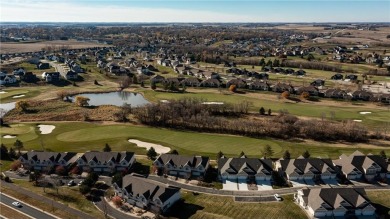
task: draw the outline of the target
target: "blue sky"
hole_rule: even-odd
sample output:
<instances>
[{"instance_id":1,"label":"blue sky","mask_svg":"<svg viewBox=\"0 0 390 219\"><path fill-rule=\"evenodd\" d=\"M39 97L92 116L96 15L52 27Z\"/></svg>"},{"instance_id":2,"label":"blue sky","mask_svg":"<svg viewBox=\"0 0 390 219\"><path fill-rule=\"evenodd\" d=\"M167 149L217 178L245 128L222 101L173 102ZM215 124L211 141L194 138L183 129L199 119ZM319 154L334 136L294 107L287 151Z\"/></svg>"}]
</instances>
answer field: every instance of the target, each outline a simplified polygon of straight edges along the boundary
<instances>
[{"instance_id":1,"label":"blue sky","mask_svg":"<svg viewBox=\"0 0 390 219\"><path fill-rule=\"evenodd\" d=\"M298 1L288 0L281 1L261 0L244 1L230 0L201 0L197 1L189 0L172 1L162 0L145 0L141 1L131 0L116 0L112 1L106 0L66 0L62 1L48 0L22 0L6 1L2 0L0 4L1 8L0 21L25 21L92 22L390 22L390 0L384 1L367 1L346 0L342 1L332 0L327 1L313 0Z\"/></svg>"}]
</instances>

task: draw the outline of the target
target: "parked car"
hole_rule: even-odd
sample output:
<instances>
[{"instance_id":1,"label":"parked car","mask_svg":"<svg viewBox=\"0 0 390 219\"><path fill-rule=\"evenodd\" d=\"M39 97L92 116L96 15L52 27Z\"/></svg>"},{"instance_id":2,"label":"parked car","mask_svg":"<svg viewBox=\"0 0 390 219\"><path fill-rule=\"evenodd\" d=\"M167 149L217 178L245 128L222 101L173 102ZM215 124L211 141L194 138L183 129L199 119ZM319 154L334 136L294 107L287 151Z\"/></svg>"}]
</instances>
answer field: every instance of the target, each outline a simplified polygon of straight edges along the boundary
<instances>
[{"instance_id":1,"label":"parked car","mask_svg":"<svg viewBox=\"0 0 390 219\"><path fill-rule=\"evenodd\" d=\"M277 194L274 194L275 199L278 201L282 201L282 197Z\"/></svg>"},{"instance_id":2,"label":"parked car","mask_svg":"<svg viewBox=\"0 0 390 219\"><path fill-rule=\"evenodd\" d=\"M79 180L78 186L82 185L83 181L82 179L80 182Z\"/></svg>"},{"instance_id":3,"label":"parked car","mask_svg":"<svg viewBox=\"0 0 390 219\"><path fill-rule=\"evenodd\" d=\"M74 180L70 180L67 185L70 186L76 185L75 184Z\"/></svg>"},{"instance_id":4,"label":"parked car","mask_svg":"<svg viewBox=\"0 0 390 219\"><path fill-rule=\"evenodd\" d=\"M22 207L21 203L19 202L12 202L12 206L13 205L16 207Z\"/></svg>"}]
</instances>

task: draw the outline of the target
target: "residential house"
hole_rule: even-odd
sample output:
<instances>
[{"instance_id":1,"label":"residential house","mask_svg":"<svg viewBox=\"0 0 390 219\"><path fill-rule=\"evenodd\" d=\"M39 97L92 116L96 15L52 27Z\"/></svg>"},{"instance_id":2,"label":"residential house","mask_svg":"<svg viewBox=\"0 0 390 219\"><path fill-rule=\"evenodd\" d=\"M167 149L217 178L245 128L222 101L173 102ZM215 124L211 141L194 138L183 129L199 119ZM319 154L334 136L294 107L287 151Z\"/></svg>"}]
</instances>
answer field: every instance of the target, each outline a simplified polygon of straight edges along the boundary
<instances>
[{"instance_id":1,"label":"residential house","mask_svg":"<svg viewBox=\"0 0 390 219\"><path fill-rule=\"evenodd\" d=\"M294 93L294 87L290 84L282 83L279 83L275 84L272 88L272 89L274 92L283 93L285 91L287 91L291 93Z\"/></svg>"},{"instance_id":2,"label":"residential house","mask_svg":"<svg viewBox=\"0 0 390 219\"><path fill-rule=\"evenodd\" d=\"M343 99L348 97L348 95L346 91L344 90L339 89L341 88L330 88L332 89L327 89L324 93L324 97L330 98Z\"/></svg>"},{"instance_id":3,"label":"residential house","mask_svg":"<svg viewBox=\"0 0 390 219\"><path fill-rule=\"evenodd\" d=\"M113 184L114 189L117 196L119 196L127 203L138 207L147 210L157 213L161 213L165 212L175 203L181 198L180 192L180 188L175 187L171 186L147 179L140 175L134 174L130 174L123 177L120 187L117 183Z\"/></svg>"},{"instance_id":4,"label":"residential house","mask_svg":"<svg viewBox=\"0 0 390 219\"><path fill-rule=\"evenodd\" d=\"M301 94L304 92L306 92L310 94L310 96L317 96L319 95L319 91L318 88L311 85L309 86L304 87L300 87L296 90L296 94L300 95Z\"/></svg>"},{"instance_id":5,"label":"residential house","mask_svg":"<svg viewBox=\"0 0 390 219\"><path fill-rule=\"evenodd\" d=\"M71 70L67 72L66 75L66 79L69 80L77 80L78 78L78 73Z\"/></svg>"},{"instance_id":6,"label":"residential house","mask_svg":"<svg viewBox=\"0 0 390 219\"><path fill-rule=\"evenodd\" d=\"M375 209L370 202L365 192L364 188L314 188L310 189L304 189L298 190L296 194L294 194L295 198L299 205L308 211L310 215L316 218L326 217L330 217L334 218L336 217L345 218L348 216L354 216L354 217L362 215L369 216L373 216L375 213Z\"/></svg>"},{"instance_id":7,"label":"residential house","mask_svg":"<svg viewBox=\"0 0 390 219\"><path fill-rule=\"evenodd\" d=\"M235 78L233 79L232 79L226 83L226 87L228 88L232 85L235 85L237 89L238 88L246 88L247 84L245 80L239 78Z\"/></svg>"},{"instance_id":8,"label":"residential house","mask_svg":"<svg viewBox=\"0 0 390 219\"><path fill-rule=\"evenodd\" d=\"M368 101L372 99L373 98L373 94L370 92L362 90L356 90L358 91L354 91L351 95L353 100L359 100Z\"/></svg>"},{"instance_id":9,"label":"residential house","mask_svg":"<svg viewBox=\"0 0 390 219\"><path fill-rule=\"evenodd\" d=\"M153 163L157 173L163 173L168 175L186 178L195 177L203 177L207 170L209 166L209 158L201 156L187 156L171 154L161 154Z\"/></svg>"},{"instance_id":10,"label":"residential house","mask_svg":"<svg viewBox=\"0 0 390 219\"><path fill-rule=\"evenodd\" d=\"M390 179L390 166L386 160L382 157L378 155L374 155L370 154L366 155L359 151L355 151L355 152L348 156L344 154L339 157L339 159L333 161L339 171L349 179L355 180L356 179L365 179L369 181L376 179Z\"/></svg>"},{"instance_id":11,"label":"residential house","mask_svg":"<svg viewBox=\"0 0 390 219\"><path fill-rule=\"evenodd\" d=\"M378 101L382 103L389 104L390 104L390 94L380 94L376 96L377 100Z\"/></svg>"},{"instance_id":12,"label":"residential house","mask_svg":"<svg viewBox=\"0 0 390 219\"><path fill-rule=\"evenodd\" d=\"M18 158L21 162L23 168L30 170L49 172L53 170L57 166L61 166L67 169L78 159L77 153L69 152L54 152L34 151L29 151Z\"/></svg>"},{"instance_id":13,"label":"residential house","mask_svg":"<svg viewBox=\"0 0 390 219\"><path fill-rule=\"evenodd\" d=\"M334 75L330 78L333 80L343 80L343 78L344 78L342 74L338 73Z\"/></svg>"},{"instance_id":14,"label":"residential house","mask_svg":"<svg viewBox=\"0 0 390 219\"><path fill-rule=\"evenodd\" d=\"M346 75L345 79L347 80L347 79L351 81L355 81L359 78L358 77L357 75L349 74L351 75Z\"/></svg>"},{"instance_id":15,"label":"residential house","mask_svg":"<svg viewBox=\"0 0 390 219\"><path fill-rule=\"evenodd\" d=\"M150 80L152 84L155 83L153 84L160 83L161 83L165 81L165 77L164 77L160 75L156 75L152 77L151 78Z\"/></svg>"},{"instance_id":16,"label":"residential house","mask_svg":"<svg viewBox=\"0 0 390 219\"><path fill-rule=\"evenodd\" d=\"M325 80L319 79L318 79L314 80L314 81L310 83L310 85L318 87L320 86L324 86L325 84Z\"/></svg>"},{"instance_id":17,"label":"residential house","mask_svg":"<svg viewBox=\"0 0 390 219\"><path fill-rule=\"evenodd\" d=\"M18 76L24 75L25 73L25 72L24 68L20 67L22 68L17 68L13 69L13 75Z\"/></svg>"},{"instance_id":18,"label":"residential house","mask_svg":"<svg viewBox=\"0 0 390 219\"><path fill-rule=\"evenodd\" d=\"M207 79L203 81L198 85L201 87L220 87L221 84L219 80L217 79Z\"/></svg>"},{"instance_id":19,"label":"residential house","mask_svg":"<svg viewBox=\"0 0 390 219\"><path fill-rule=\"evenodd\" d=\"M17 80L15 76L16 75L8 74L5 72L1 72L0 75L0 85L12 84L17 82Z\"/></svg>"},{"instance_id":20,"label":"residential house","mask_svg":"<svg viewBox=\"0 0 390 219\"><path fill-rule=\"evenodd\" d=\"M37 68L40 69L50 69L50 64L48 63L44 63L40 62L37 64Z\"/></svg>"},{"instance_id":21,"label":"residential house","mask_svg":"<svg viewBox=\"0 0 390 219\"><path fill-rule=\"evenodd\" d=\"M37 81L38 79L36 75L31 72L26 72L24 75L20 76L20 78L21 80L29 83L33 83Z\"/></svg>"},{"instance_id":22,"label":"residential house","mask_svg":"<svg viewBox=\"0 0 390 219\"><path fill-rule=\"evenodd\" d=\"M90 152L85 152L77 161L78 166L82 171L89 172L91 171L101 173L112 173L116 171L121 171L128 170L132 166L135 161L135 157L133 152L103 152L94 151Z\"/></svg>"},{"instance_id":23,"label":"residential house","mask_svg":"<svg viewBox=\"0 0 390 219\"><path fill-rule=\"evenodd\" d=\"M296 71L294 74L298 76L302 76L306 75L306 72L304 70L300 69L301 70Z\"/></svg>"},{"instance_id":24,"label":"residential house","mask_svg":"<svg viewBox=\"0 0 390 219\"><path fill-rule=\"evenodd\" d=\"M273 171L272 164L273 164L271 159L247 158L244 154L244 156L237 158L227 158L223 157L218 160L218 176L221 181L222 179L224 189L231 190L257 190L262 185L266 185L271 186L272 173Z\"/></svg>"},{"instance_id":25,"label":"residential house","mask_svg":"<svg viewBox=\"0 0 390 219\"><path fill-rule=\"evenodd\" d=\"M325 180L331 179L335 179L337 171L331 159L311 158L303 158L302 156L295 159L281 159L276 162L275 167L278 171L280 175L286 177L290 181L305 180L308 184L308 181L320 179Z\"/></svg>"},{"instance_id":26,"label":"residential house","mask_svg":"<svg viewBox=\"0 0 390 219\"><path fill-rule=\"evenodd\" d=\"M44 72L42 75L42 79L45 80L45 81L50 83L51 82L56 82L60 80L60 73L58 72Z\"/></svg>"},{"instance_id":27,"label":"residential house","mask_svg":"<svg viewBox=\"0 0 390 219\"><path fill-rule=\"evenodd\" d=\"M197 78L187 78L183 80L179 83L183 86L196 87L198 87L202 81L201 79Z\"/></svg>"},{"instance_id":28,"label":"residential house","mask_svg":"<svg viewBox=\"0 0 390 219\"><path fill-rule=\"evenodd\" d=\"M248 84L248 88L252 90L256 90L269 91L270 89L270 85L266 82L256 80L256 81L253 82Z\"/></svg>"}]
</instances>

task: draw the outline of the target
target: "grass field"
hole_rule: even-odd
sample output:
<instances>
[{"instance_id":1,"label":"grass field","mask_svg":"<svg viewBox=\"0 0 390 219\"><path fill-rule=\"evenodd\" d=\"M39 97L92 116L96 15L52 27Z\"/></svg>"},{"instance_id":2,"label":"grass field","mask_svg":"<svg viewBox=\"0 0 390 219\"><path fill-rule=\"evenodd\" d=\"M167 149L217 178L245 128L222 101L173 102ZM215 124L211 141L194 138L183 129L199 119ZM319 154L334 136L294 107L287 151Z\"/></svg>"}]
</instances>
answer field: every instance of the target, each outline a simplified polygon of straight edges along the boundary
<instances>
[{"instance_id":1,"label":"grass field","mask_svg":"<svg viewBox=\"0 0 390 219\"><path fill-rule=\"evenodd\" d=\"M373 204L376 209L377 209L377 213L381 215L382 217L379 218L390 218L390 202L389 204L390 197L390 190L381 190L379 191L366 191L367 194L370 200Z\"/></svg>"},{"instance_id":2,"label":"grass field","mask_svg":"<svg viewBox=\"0 0 390 219\"><path fill-rule=\"evenodd\" d=\"M284 196L284 202L258 203L239 203L233 201L232 197L215 196L200 194L195 195L190 192L183 192L182 195L184 202L178 203L172 210L171 216L176 218L189 218L194 219L203 218L201 219L241 218L252 219L256 218L279 219L279 218L288 219L306 218L307 217L303 211L293 202L291 194L290 196Z\"/></svg>"},{"instance_id":3,"label":"grass field","mask_svg":"<svg viewBox=\"0 0 390 219\"><path fill-rule=\"evenodd\" d=\"M181 154L194 155L201 155L210 156L213 160L219 150L229 156L238 156L242 150L248 155L258 157L262 155L262 150L267 144L271 146L274 151L274 157L281 157L285 150L289 150L293 157L299 157L306 149L315 157L319 156L324 157L336 158L343 153L349 154L358 149L365 153L372 153L377 154L383 149L390 155L390 145L385 143L381 146L362 144L357 144L325 143L310 141L285 141L267 138L258 139L246 137L192 132L176 131L165 129L121 124L111 125L101 125L92 123L74 122L64 122L60 123L43 123L46 124L54 124L56 127L51 134L40 135L35 123L12 124L10 128L0 128L3 135L8 134L17 135L17 138L1 140L8 147L12 146L16 139L20 139L24 144L24 150L38 150L67 151L83 152L91 150L96 150L101 151L107 142L114 151L132 151L138 154L146 154L146 150L128 142L128 138L133 138L148 142L158 143L176 150Z\"/></svg>"},{"instance_id":4,"label":"grass field","mask_svg":"<svg viewBox=\"0 0 390 219\"><path fill-rule=\"evenodd\" d=\"M43 191L43 188L33 186L32 183L24 180L13 180L15 184L19 185L26 189L38 194L42 195L67 205L70 207L77 209L86 213L96 218L103 218L102 213L94 206L92 202L88 201L78 190L78 186L71 187L63 186L59 188L58 195L56 190L48 188Z\"/></svg>"},{"instance_id":5,"label":"grass field","mask_svg":"<svg viewBox=\"0 0 390 219\"><path fill-rule=\"evenodd\" d=\"M76 218L75 215L70 215L69 213L65 212L61 209L56 208L48 205L44 203L39 200L34 199L24 194L14 190L11 190L3 186L1 186L1 192L12 196L20 200L23 200L24 203L27 203L52 214L59 217L60 218L68 219L72 219Z\"/></svg>"}]
</instances>

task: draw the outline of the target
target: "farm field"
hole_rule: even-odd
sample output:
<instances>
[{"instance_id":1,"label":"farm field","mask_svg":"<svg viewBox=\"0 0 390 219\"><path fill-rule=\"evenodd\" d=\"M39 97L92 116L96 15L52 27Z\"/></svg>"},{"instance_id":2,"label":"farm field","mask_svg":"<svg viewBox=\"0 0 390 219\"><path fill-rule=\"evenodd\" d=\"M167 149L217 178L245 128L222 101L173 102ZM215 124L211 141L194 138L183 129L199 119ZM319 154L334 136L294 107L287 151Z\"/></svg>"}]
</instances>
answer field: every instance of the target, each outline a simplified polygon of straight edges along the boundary
<instances>
[{"instance_id":1,"label":"farm field","mask_svg":"<svg viewBox=\"0 0 390 219\"><path fill-rule=\"evenodd\" d=\"M172 210L172 217L177 218L187 218L196 219L200 218L205 219L210 218L216 218L220 219L225 218L246 218L250 219L259 218L278 219L281 218L285 219L308 218L298 205L294 203L292 195L284 196L284 202L254 203L239 203L233 201L232 197L213 196L202 194L195 194L188 192L183 192L182 195L184 202L175 205ZM181 210L174 210L179 209Z\"/></svg>"},{"instance_id":2,"label":"farm field","mask_svg":"<svg viewBox=\"0 0 390 219\"><path fill-rule=\"evenodd\" d=\"M48 41L26 42L27 43L19 42L2 42L0 46L0 54L13 53L33 52L40 51L48 46L55 47L65 47L71 49L87 48L92 47L110 47L110 45L103 44L90 42L85 42L73 40L69 40L65 41L61 40L56 40L52 41Z\"/></svg>"},{"instance_id":3,"label":"farm field","mask_svg":"<svg viewBox=\"0 0 390 219\"><path fill-rule=\"evenodd\" d=\"M155 128L122 124L100 124L81 122L59 122L55 123L39 123L42 124L52 124L56 126L52 133L43 135L39 131L37 127L37 123L27 123L11 124L10 128L1 128L2 135L15 135L17 138L2 138L2 143L8 147L12 146L16 139L22 140L25 150L69 151L79 152L83 152L92 150L101 151L105 144L108 143L113 151L132 151L138 154L146 154L146 150L128 142L128 139L138 139L142 141L160 144L177 150L180 154L209 156L214 159L219 150L228 156L237 156L242 151L249 156L258 157L262 156L262 150L267 144L271 146L274 152L274 157L281 157L285 150L289 150L293 157L298 157L307 149L313 157L325 157L336 158L343 153L349 154L358 149L363 152L377 154L383 149L390 154L390 146L389 142L379 141L374 144L356 144L326 143L302 140L290 141L285 141L268 138L263 138L259 139L239 136L215 134L177 131L159 128Z\"/></svg>"}]
</instances>

